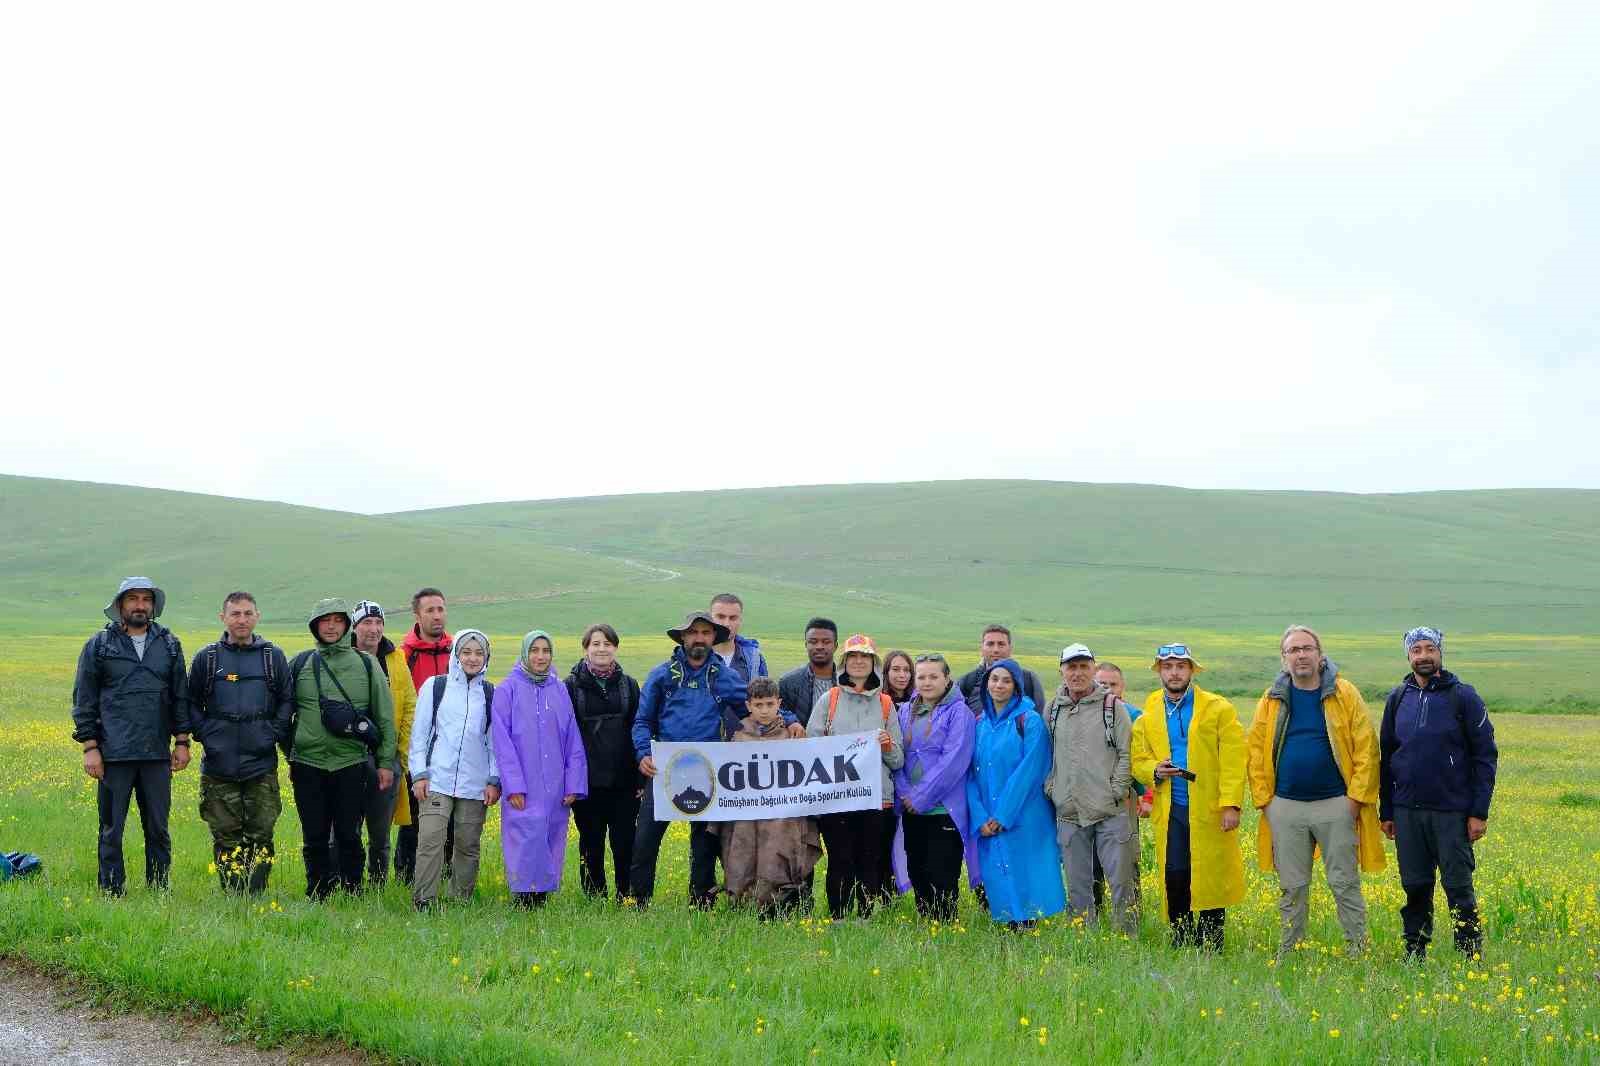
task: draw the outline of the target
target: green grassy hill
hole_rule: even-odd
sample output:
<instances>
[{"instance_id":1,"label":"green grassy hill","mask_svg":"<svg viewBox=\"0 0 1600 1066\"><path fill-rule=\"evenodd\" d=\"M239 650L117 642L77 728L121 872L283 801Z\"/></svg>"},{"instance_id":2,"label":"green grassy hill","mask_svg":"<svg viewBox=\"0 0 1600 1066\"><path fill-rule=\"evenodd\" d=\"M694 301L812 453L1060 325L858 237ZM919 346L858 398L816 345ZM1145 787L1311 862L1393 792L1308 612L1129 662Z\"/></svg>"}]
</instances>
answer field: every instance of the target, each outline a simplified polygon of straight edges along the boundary
<instances>
[{"instance_id":1,"label":"green grassy hill","mask_svg":"<svg viewBox=\"0 0 1600 1066\"><path fill-rule=\"evenodd\" d=\"M1600 624L1600 491L1520 490L1364 496L1326 493L1194 491L1160 487L998 481L792 488L506 503L375 516L155 490L0 476L0 633L81 634L124 573L149 573L170 592L169 622L186 631L210 630L220 597L237 586L258 594L269 629L294 633L309 602L322 595L371 596L399 608L419 584L437 584L450 594L453 620L509 635L537 625L565 635L604 618L628 634L654 634L715 591L734 589L747 600L747 628L772 646L775 667L799 662L799 627L816 612L897 645L953 651L964 664L985 620L1005 619L1021 633L1019 649L1035 668L1051 669L1050 648L1084 638L1118 658L1140 660L1161 638L1182 637L1209 651L1210 684L1230 692L1255 692L1275 668L1275 636L1290 619L1307 622L1330 634L1330 649L1373 692L1403 672L1397 634L1421 620L1450 632L1452 664L1499 698L1530 706L1595 707L1600 701L1582 668Z\"/></svg>"}]
</instances>

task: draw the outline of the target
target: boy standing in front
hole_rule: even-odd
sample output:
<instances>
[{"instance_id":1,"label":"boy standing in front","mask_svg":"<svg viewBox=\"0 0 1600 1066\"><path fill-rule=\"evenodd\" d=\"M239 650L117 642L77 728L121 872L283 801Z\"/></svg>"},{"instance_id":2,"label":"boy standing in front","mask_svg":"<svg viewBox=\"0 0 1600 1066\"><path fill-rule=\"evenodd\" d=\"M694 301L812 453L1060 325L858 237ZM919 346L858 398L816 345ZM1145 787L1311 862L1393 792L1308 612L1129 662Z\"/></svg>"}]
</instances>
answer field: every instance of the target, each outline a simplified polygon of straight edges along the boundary
<instances>
[{"instance_id":1,"label":"boy standing in front","mask_svg":"<svg viewBox=\"0 0 1600 1066\"><path fill-rule=\"evenodd\" d=\"M820 840L814 818L792 817L766 820L725 822L719 825L727 890L736 906L754 901L763 919L779 917L796 909L804 894L804 887L821 854ZM756 677L749 682L748 713L731 741L788 740L787 727L781 716L778 683L767 677Z\"/></svg>"}]
</instances>

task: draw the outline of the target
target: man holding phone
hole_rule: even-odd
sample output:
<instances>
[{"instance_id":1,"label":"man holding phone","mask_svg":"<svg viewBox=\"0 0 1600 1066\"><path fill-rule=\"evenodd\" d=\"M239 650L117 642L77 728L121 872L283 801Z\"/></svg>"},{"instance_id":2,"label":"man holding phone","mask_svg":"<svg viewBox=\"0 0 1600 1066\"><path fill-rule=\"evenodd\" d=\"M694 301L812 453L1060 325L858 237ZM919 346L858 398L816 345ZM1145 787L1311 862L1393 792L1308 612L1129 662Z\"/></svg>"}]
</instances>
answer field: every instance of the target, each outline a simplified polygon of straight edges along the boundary
<instances>
[{"instance_id":1,"label":"man holding phone","mask_svg":"<svg viewBox=\"0 0 1600 1066\"><path fill-rule=\"evenodd\" d=\"M1193 684L1193 676L1202 670L1185 643L1161 644L1150 669L1160 677L1162 688L1150 694L1132 734L1132 777L1155 791L1152 815L1158 863L1163 871L1163 900L1175 947L1194 945L1217 951L1222 948L1226 907L1242 901L1245 894L1242 857L1237 834L1245 791L1246 763L1244 735L1235 706L1224 697Z\"/></svg>"}]
</instances>

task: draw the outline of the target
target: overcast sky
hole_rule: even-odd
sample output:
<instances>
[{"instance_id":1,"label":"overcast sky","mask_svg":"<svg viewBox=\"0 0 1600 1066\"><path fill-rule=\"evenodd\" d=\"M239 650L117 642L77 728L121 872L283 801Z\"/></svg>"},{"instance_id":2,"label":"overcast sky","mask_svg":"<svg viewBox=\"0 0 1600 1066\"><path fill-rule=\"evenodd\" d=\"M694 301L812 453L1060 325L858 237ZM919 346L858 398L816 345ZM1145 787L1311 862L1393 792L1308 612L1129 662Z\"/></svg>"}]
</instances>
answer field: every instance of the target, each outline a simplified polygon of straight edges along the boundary
<instances>
[{"instance_id":1,"label":"overcast sky","mask_svg":"<svg viewBox=\"0 0 1600 1066\"><path fill-rule=\"evenodd\" d=\"M0 426L0 472L150 485L373 512L499 499L824 482L997 477L1363 491L1539 485L1599 487L1600 293L1600 9L1588 4L1152 5L849 3L328 4L8 4L0 23L0 340L8 400Z\"/></svg>"}]
</instances>

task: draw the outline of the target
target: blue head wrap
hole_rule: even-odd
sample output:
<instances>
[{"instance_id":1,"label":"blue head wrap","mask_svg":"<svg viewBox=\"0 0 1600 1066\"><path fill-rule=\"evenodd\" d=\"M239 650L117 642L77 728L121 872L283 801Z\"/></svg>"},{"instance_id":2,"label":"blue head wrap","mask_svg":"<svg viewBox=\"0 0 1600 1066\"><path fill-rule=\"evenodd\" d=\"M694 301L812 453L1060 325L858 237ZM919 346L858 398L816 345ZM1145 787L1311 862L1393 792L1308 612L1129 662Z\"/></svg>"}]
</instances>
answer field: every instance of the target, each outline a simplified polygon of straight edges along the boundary
<instances>
[{"instance_id":1,"label":"blue head wrap","mask_svg":"<svg viewBox=\"0 0 1600 1066\"><path fill-rule=\"evenodd\" d=\"M1408 630L1404 635L1404 648L1407 653L1413 645L1419 641L1426 640L1432 642L1442 653L1444 640L1444 636L1441 630L1428 626L1420 626Z\"/></svg>"},{"instance_id":2,"label":"blue head wrap","mask_svg":"<svg viewBox=\"0 0 1600 1066\"><path fill-rule=\"evenodd\" d=\"M1008 658L994 662L984 673L981 681L982 701L985 708L990 714L999 714L1008 711L1026 697L1023 670L1015 660ZM1015 687L1013 696L1004 709L997 712L993 704L987 685L990 676L994 671L1005 669L1012 677Z\"/></svg>"}]
</instances>

